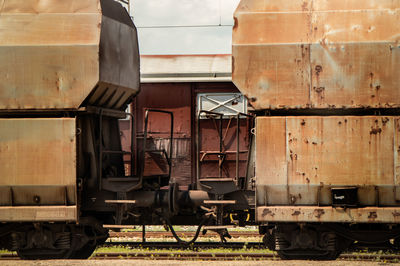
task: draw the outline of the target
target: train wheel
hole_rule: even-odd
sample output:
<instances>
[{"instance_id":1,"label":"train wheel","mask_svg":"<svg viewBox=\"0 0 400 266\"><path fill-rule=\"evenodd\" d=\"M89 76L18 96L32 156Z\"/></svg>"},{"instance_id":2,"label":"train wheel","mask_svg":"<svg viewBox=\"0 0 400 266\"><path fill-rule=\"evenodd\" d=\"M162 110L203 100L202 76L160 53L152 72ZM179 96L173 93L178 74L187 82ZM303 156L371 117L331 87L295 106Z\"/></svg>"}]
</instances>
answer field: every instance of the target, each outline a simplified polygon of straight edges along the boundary
<instances>
[{"instance_id":1,"label":"train wheel","mask_svg":"<svg viewBox=\"0 0 400 266\"><path fill-rule=\"evenodd\" d=\"M341 253L343 249L341 244L340 237L333 232L318 226L298 226L293 224L291 225L280 225L275 228L275 248L278 254L282 259L289 260L335 260Z\"/></svg>"},{"instance_id":2,"label":"train wheel","mask_svg":"<svg viewBox=\"0 0 400 266\"><path fill-rule=\"evenodd\" d=\"M97 245L101 245L108 237L108 231L103 228L100 223L93 218L81 218L81 225L65 224L37 224L32 226L26 227L11 233L11 241L12 250L16 251L20 258L29 260L50 259L86 259L93 253Z\"/></svg>"}]
</instances>

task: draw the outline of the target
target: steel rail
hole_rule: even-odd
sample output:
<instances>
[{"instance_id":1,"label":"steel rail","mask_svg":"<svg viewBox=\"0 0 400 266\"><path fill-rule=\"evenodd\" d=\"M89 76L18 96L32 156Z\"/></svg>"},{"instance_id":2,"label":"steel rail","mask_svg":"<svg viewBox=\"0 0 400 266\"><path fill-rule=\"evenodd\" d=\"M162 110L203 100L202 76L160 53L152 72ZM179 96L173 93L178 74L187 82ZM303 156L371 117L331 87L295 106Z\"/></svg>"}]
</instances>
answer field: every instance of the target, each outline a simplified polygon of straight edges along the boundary
<instances>
[{"instance_id":1,"label":"steel rail","mask_svg":"<svg viewBox=\"0 0 400 266\"><path fill-rule=\"evenodd\" d=\"M142 238L142 232L140 231L134 231L132 232L110 232L109 234L111 238L116 238L127 237L131 238L138 237ZM153 238L173 238L173 236L171 232L163 231L147 231L146 233L146 237ZM244 237L262 237L262 235L260 235L258 231L256 232L240 232L230 231L229 233L233 238ZM176 231L177 234L182 237L192 237L195 235L195 231ZM218 237L220 236L216 233L211 231L208 231L206 235L202 235L199 237Z\"/></svg>"},{"instance_id":2,"label":"steel rail","mask_svg":"<svg viewBox=\"0 0 400 266\"><path fill-rule=\"evenodd\" d=\"M248 248L255 249L266 249L265 245L261 242L247 242L249 243L241 242L229 242L225 243L219 242L196 242L189 245L183 245L177 242L132 242L126 241L128 242L123 242L117 241L119 242L106 242L101 246L107 247L118 246L122 246L130 248L166 249L189 249L193 250L202 249L218 248L231 249L241 249L245 248L250 249Z\"/></svg>"},{"instance_id":3,"label":"steel rail","mask_svg":"<svg viewBox=\"0 0 400 266\"><path fill-rule=\"evenodd\" d=\"M132 260L195 260L220 261L243 260L280 260L276 253L257 253L243 252L227 253L193 252L176 252L172 251L164 252L135 252L124 252L96 253L89 259L94 260L115 260L119 259ZM386 262L400 262L400 255L384 254L366 254L361 253L359 254L344 254L340 255L337 261L373 261L377 262L381 261ZM0 255L0 260L20 260L18 256L14 253L4 253Z\"/></svg>"}]
</instances>

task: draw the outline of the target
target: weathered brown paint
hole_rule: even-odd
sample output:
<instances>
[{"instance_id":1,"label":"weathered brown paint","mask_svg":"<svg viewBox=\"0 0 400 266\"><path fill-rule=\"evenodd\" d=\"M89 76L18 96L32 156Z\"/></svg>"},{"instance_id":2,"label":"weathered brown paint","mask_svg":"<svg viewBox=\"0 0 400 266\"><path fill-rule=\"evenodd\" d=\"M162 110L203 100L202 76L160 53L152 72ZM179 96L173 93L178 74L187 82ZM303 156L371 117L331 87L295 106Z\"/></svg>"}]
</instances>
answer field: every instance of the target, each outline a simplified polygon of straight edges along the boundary
<instances>
[{"instance_id":1,"label":"weathered brown paint","mask_svg":"<svg viewBox=\"0 0 400 266\"><path fill-rule=\"evenodd\" d=\"M124 17L128 16L123 8L118 9L120 14L112 14L116 9L102 9L103 1L76 0L66 1L32 1L2 0L0 7L0 109L73 109L78 108L83 104L88 104L111 108L123 108L128 98L137 93L139 89L139 58L137 48L136 30L133 25L128 25L123 21Z\"/></svg>"},{"instance_id":2,"label":"weathered brown paint","mask_svg":"<svg viewBox=\"0 0 400 266\"><path fill-rule=\"evenodd\" d=\"M297 207L285 206L270 206L266 207L258 207L256 210L256 216L257 222L311 222L360 223L400 223L399 208L393 207L385 207L349 208L345 209L341 208L310 206L301 206Z\"/></svg>"},{"instance_id":3,"label":"weathered brown paint","mask_svg":"<svg viewBox=\"0 0 400 266\"><path fill-rule=\"evenodd\" d=\"M400 1L353 0L349 1L305 0L291 1L270 1L242 0L235 14L235 25L233 35L233 80L241 92L245 94L256 109L307 108L323 108L400 107L399 79L400 71L400 26L398 22Z\"/></svg>"},{"instance_id":4,"label":"weathered brown paint","mask_svg":"<svg viewBox=\"0 0 400 266\"><path fill-rule=\"evenodd\" d=\"M0 205L20 205L76 205L76 122L74 118L34 118L29 119L0 119L0 191L2 195L0 198Z\"/></svg>"},{"instance_id":5,"label":"weathered brown paint","mask_svg":"<svg viewBox=\"0 0 400 266\"><path fill-rule=\"evenodd\" d=\"M322 117L258 117L256 121L256 154L257 199L259 205L270 205L279 204L300 205L331 204L331 196L330 187L353 186L360 187L358 192L360 204L365 206L378 203L383 206L397 205L394 190L399 185L398 172L400 168L399 161L399 133L398 117L372 116L357 117L353 116L340 116Z\"/></svg>"},{"instance_id":6,"label":"weathered brown paint","mask_svg":"<svg viewBox=\"0 0 400 266\"><path fill-rule=\"evenodd\" d=\"M197 93L223 92L237 93L237 90L231 82L212 83L183 82L181 83L150 83L142 84L142 92L137 96L133 109L136 117L137 127L136 126L138 136L143 135L143 117L146 108L160 109L174 112L174 132L172 168L172 179L183 187L195 182L195 163L192 163L195 157L194 141L195 137L194 129L196 116L196 97ZM148 147L167 147L169 143L168 137L169 125L169 121L164 114L151 114L149 121L149 130L151 139L148 142ZM219 147L217 132L211 121L201 120L202 142L202 150L217 150ZM145 175L165 173L165 163L155 157L147 156L146 158ZM204 177L214 177L218 176L218 161L215 156L207 157L207 162L201 165ZM233 119L229 132L227 132L225 142L227 149L235 150L235 122ZM242 120L240 138L241 150L247 149L248 141L247 130L248 124ZM235 154L230 154L226 163L226 168L230 177L234 177L235 173ZM240 165L241 167L240 175L244 177L246 155L242 153ZM228 120L224 120L224 134L228 121ZM172 55L167 58L175 58ZM142 142L139 139L139 147Z\"/></svg>"},{"instance_id":7,"label":"weathered brown paint","mask_svg":"<svg viewBox=\"0 0 400 266\"><path fill-rule=\"evenodd\" d=\"M172 169L172 174L173 180L181 185L188 185L192 182L192 178L191 174L192 170L191 155L192 148L191 143L191 104L192 100L191 95L191 83L181 83L177 84L169 83L151 83L147 84L142 84L142 92L137 96L134 107L137 125L136 129L138 136L142 136L144 128L144 116L145 110L151 108L172 111L174 115L174 131ZM149 133L148 148L169 148L169 136L170 124L168 116L164 114L152 113L149 117L149 124L148 129ZM147 155L145 163L145 175L158 174L167 174L166 162L161 160L157 163L157 158ZM141 147L142 140L139 140L139 147Z\"/></svg>"},{"instance_id":8,"label":"weathered brown paint","mask_svg":"<svg viewBox=\"0 0 400 266\"><path fill-rule=\"evenodd\" d=\"M0 207L0 221L3 222L54 222L63 221L61 222L70 221L77 221L78 217L77 210L77 206L26 206L20 207Z\"/></svg>"}]
</instances>

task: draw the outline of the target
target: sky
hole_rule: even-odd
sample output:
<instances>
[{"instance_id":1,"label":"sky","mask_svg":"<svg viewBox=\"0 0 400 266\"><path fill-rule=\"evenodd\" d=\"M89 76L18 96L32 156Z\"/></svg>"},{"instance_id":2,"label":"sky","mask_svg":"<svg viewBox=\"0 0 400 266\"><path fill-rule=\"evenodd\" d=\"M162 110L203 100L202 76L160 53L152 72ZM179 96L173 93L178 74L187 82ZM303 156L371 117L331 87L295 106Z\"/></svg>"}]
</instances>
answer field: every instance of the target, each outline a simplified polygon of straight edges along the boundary
<instances>
[{"instance_id":1,"label":"sky","mask_svg":"<svg viewBox=\"0 0 400 266\"><path fill-rule=\"evenodd\" d=\"M233 13L237 6L240 0L133 0L133 5L131 9L135 24L138 27L140 54L145 55L198 54L230 54L232 49L231 44L233 20Z\"/></svg>"}]
</instances>

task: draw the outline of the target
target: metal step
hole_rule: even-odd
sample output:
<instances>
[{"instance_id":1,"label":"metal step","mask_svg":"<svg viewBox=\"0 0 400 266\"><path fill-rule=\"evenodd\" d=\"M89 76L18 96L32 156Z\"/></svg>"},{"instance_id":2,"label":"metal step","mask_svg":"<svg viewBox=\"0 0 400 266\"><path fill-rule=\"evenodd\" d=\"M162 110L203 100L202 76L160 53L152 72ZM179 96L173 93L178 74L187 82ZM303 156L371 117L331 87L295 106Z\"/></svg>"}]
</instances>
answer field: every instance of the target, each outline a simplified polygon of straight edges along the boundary
<instances>
[{"instance_id":1,"label":"metal step","mask_svg":"<svg viewBox=\"0 0 400 266\"><path fill-rule=\"evenodd\" d=\"M136 200L105 200L105 203L110 204L136 204Z\"/></svg>"},{"instance_id":2,"label":"metal step","mask_svg":"<svg viewBox=\"0 0 400 266\"><path fill-rule=\"evenodd\" d=\"M236 200L204 200L203 202L204 204L213 205L223 205L236 204Z\"/></svg>"},{"instance_id":3,"label":"metal step","mask_svg":"<svg viewBox=\"0 0 400 266\"><path fill-rule=\"evenodd\" d=\"M236 228L236 226L234 225L222 225L220 226L204 226L203 229L206 230L214 230L225 229Z\"/></svg>"},{"instance_id":4,"label":"metal step","mask_svg":"<svg viewBox=\"0 0 400 266\"><path fill-rule=\"evenodd\" d=\"M136 226L132 225L103 225L103 228L110 229L136 229Z\"/></svg>"}]
</instances>

